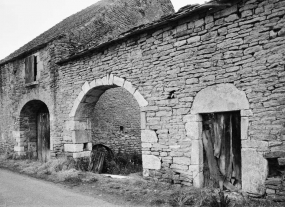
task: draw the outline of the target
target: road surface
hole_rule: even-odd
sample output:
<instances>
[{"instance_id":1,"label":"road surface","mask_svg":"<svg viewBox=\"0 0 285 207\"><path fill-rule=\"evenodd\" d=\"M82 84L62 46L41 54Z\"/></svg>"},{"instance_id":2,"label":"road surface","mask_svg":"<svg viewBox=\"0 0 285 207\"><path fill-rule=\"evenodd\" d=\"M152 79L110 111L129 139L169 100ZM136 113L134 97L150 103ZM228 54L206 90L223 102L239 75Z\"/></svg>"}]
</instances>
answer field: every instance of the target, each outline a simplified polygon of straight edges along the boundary
<instances>
[{"instance_id":1,"label":"road surface","mask_svg":"<svg viewBox=\"0 0 285 207\"><path fill-rule=\"evenodd\" d=\"M115 205L107 202L100 199L79 194L71 191L71 190L55 184L41 180L39 180L5 170L0 169L0 207L17 207L45 207L49 206L60 207L111 207L119 207L119 205Z\"/></svg>"}]
</instances>

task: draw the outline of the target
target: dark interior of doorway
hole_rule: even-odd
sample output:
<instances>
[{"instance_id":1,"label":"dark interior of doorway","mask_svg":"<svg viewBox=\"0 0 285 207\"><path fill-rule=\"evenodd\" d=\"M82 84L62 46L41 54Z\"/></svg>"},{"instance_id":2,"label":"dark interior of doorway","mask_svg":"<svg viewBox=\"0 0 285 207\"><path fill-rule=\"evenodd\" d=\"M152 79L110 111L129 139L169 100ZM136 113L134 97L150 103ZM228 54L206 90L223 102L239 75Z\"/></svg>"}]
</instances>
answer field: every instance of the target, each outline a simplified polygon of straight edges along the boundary
<instances>
[{"instance_id":1,"label":"dark interior of doorway","mask_svg":"<svg viewBox=\"0 0 285 207\"><path fill-rule=\"evenodd\" d=\"M240 111L233 111L235 112L212 113L204 114L202 115L203 121L203 134L204 172L204 187L210 187L224 189L234 190L241 189L241 140Z\"/></svg>"}]
</instances>

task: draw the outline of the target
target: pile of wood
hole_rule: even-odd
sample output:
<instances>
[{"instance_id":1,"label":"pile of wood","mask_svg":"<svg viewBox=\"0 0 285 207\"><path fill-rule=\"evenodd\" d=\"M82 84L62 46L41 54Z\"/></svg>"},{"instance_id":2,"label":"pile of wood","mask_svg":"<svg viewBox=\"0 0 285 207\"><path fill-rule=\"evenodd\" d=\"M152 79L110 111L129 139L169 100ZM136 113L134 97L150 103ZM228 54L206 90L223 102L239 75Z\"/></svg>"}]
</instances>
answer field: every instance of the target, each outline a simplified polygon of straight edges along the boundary
<instances>
[{"instance_id":1,"label":"pile of wood","mask_svg":"<svg viewBox=\"0 0 285 207\"><path fill-rule=\"evenodd\" d=\"M93 147L90 158L88 169L88 171L100 174L100 172L101 174L103 169L104 163L104 162L107 156L114 158L114 155L111 149L106 146L101 144L98 144Z\"/></svg>"}]
</instances>

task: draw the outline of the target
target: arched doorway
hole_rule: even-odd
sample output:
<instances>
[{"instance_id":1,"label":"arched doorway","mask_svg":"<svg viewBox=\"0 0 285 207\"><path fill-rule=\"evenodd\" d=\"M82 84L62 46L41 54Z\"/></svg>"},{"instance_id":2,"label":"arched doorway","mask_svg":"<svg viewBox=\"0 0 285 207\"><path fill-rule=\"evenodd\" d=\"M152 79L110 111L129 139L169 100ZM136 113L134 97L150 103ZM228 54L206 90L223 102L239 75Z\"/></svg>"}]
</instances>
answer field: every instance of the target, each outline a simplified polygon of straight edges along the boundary
<instances>
[{"instance_id":1,"label":"arched doorway","mask_svg":"<svg viewBox=\"0 0 285 207\"><path fill-rule=\"evenodd\" d=\"M50 114L47 105L43 102L39 100L33 100L26 103L21 110L20 115L20 138L18 141L18 146L23 149L28 158L37 159L41 161L46 162L50 159Z\"/></svg>"},{"instance_id":2,"label":"arched doorway","mask_svg":"<svg viewBox=\"0 0 285 207\"><path fill-rule=\"evenodd\" d=\"M73 106L69 115L69 119L66 123L65 137L70 138L64 145L64 151L73 153L73 158L89 157L92 149L92 145L91 141L92 137L92 127L90 114L92 114L92 111L103 93L110 89L114 89L120 87L127 91L134 99L137 103L140 110L140 133L141 143L140 147L146 143L155 142L157 141L157 136L154 130L147 129L146 124L146 114L144 110L148 103L140 93L138 89L132 85L132 83L122 78L111 75L113 74L109 74L102 78L93 80L91 83L87 82L82 86L82 90L74 101ZM143 165L144 169L160 169L161 165L159 158L153 155L142 155ZM117 129L124 132L124 126L118 126ZM148 165L153 160L158 161L154 164Z\"/></svg>"}]
</instances>

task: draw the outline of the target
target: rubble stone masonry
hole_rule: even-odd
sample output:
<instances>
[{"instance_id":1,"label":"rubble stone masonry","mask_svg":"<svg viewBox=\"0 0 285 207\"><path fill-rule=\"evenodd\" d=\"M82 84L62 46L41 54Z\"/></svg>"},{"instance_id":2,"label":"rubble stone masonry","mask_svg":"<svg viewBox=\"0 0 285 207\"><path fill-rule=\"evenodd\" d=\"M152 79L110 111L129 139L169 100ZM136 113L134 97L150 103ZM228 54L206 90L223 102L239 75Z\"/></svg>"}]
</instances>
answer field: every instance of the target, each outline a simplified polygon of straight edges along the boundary
<instances>
[{"instance_id":1,"label":"rubble stone masonry","mask_svg":"<svg viewBox=\"0 0 285 207\"><path fill-rule=\"evenodd\" d=\"M145 176L179 185L200 186L202 177L195 181L203 169L201 158L193 158L202 151L200 136L193 139L192 134L200 131L201 123L199 113L191 114L192 106L197 94L204 89L225 84L242 94L247 100L247 108L238 108L241 112L243 167L251 170L252 177L257 176L253 183L242 183L243 189L249 193L261 195L265 193L265 181L268 168L266 158L262 155L269 153L276 158L285 157L285 68L284 64L285 42L285 0L251 0L247 1L239 1L226 8L209 10L205 12L197 12L176 21L113 43L107 46L67 62L59 66L55 64L52 52L42 56L44 63L41 84L32 88L24 87L22 78L23 68L23 59L1 66L1 119L0 123L1 135L0 140L1 148L14 145L15 141L12 135L13 125L17 117L16 112L23 97L42 97L45 92L45 98L38 98L46 103L51 110L52 117L51 132L53 156L63 154L64 143L82 144L79 138L71 139L78 131L71 132L67 124L71 122L83 125L79 130L89 130L89 118L84 115L90 103L96 103L96 101L88 101L114 86L125 87L130 83L134 89L129 91L137 98L140 107L141 133L141 146ZM227 107L231 108L236 103L228 103ZM88 138L83 143L92 141ZM76 106L80 107L73 112Z\"/></svg>"}]
</instances>

